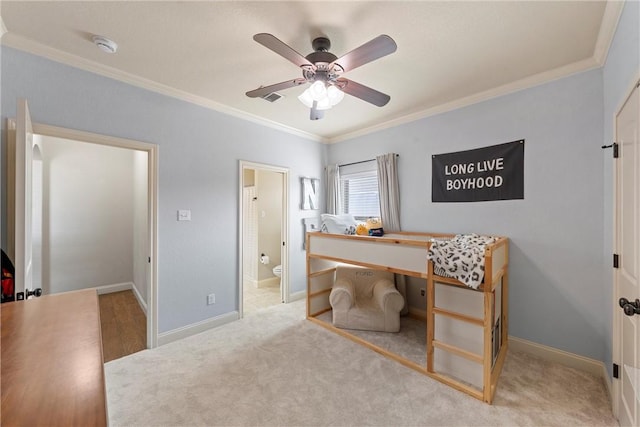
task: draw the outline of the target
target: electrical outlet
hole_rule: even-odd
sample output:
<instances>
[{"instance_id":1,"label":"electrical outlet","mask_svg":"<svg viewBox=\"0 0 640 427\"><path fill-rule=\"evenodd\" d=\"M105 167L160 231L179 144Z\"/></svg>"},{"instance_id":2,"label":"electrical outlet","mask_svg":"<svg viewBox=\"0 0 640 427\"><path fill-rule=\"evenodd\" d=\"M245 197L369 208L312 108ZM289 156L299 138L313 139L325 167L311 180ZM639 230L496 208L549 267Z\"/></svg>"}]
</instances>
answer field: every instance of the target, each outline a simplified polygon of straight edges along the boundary
<instances>
[{"instance_id":1,"label":"electrical outlet","mask_svg":"<svg viewBox=\"0 0 640 427\"><path fill-rule=\"evenodd\" d=\"M420 290L420 294L423 298L426 294L426 292L425 288L421 288Z\"/></svg>"},{"instance_id":2,"label":"electrical outlet","mask_svg":"<svg viewBox=\"0 0 640 427\"><path fill-rule=\"evenodd\" d=\"M210 305L215 304L215 294L209 294L207 297L207 305Z\"/></svg>"}]
</instances>

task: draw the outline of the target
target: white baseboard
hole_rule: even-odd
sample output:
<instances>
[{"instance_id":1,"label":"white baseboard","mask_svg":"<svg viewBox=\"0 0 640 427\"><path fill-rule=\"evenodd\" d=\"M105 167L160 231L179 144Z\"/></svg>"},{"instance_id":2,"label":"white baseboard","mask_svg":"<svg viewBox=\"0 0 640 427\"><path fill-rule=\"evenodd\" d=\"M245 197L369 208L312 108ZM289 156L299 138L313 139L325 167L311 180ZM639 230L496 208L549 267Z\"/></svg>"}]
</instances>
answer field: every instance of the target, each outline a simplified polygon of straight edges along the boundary
<instances>
[{"instance_id":1,"label":"white baseboard","mask_svg":"<svg viewBox=\"0 0 640 427\"><path fill-rule=\"evenodd\" d=\"M612 380L609 376L608 371L604 363L603 362L602 367L601 376L605 384L610 402L611 402L613 406L613 393L612 386L613 388Z\"/></svg>"},{"instance_id":2,"label":"white baseboard","mask_svg":"<svg viewBox=\"0 0 640 427\"><path fill-rule=\"evenodd\" d=\"M244 279L243 280L243 286L247 287L248 286L252 286L250 287L256 288L258 287L257 280L251 278L245 275Z\"/></svg>"},{"instance_id":3,"label":"white baseboard","mask_svg":"<svg viewBox=\"0 0 640 427\"><path fill-rule=\"evenodd\" d=\"M543 359L564 365L569 367L588 372L594 375L600 376L606 375L602 378L606 381L608 376L603 362L551 347L525 340L517 337L509 336L509 347L514 350L521 351L538 356Z\"/></svg>"},{"instance_id":4,"label":"white baseboard","mask_svg":"<svg viewBox=\"0 0 640 427\"><path fill-rule=\"evenodd\" d=\"M147 313L147 305L140 294L135 284L133 284L132 289L133 292L141 308L145 315L146 317Z\"/></svg>"},{"instance_id":5,"label":"white baseboard","mask_svg":"<svg viewBox=\"0 0 640 427\"><path fill-rule=\"evenodd\" d=\"M147 314L147 303L143 300L136 287L132 282L125 282L116 284L106 285L95 287L98 295L100 295L112 293L129 290L131 289L146 317Z\"/></svg>"},{"instance_id":6,"label":"white baseboard","mask_svg":"<svg viewBox=\"0 0 640 427\"><path fill-rule=\"evenodd\" d=\"M588 372L594 375L602 377L606 384L610 395L611 395L611 383L605 366L603 362L551 347L515 337L509 335L509 348L518 351L520 351L540 357L542 359L561 364L569 367ZM422 319L426 319L426 311L410 306L409 311L410 316Z\"/></svg>"},{"instance_id":7,"label":"white baseboard","mask_svg":"<svg viewBox=\"0 0 640 427\"><path fill-rule=\"evenodd\" d=\"M289 302L293 302L298 300L305 299L306 297L306 291L301 291L297 292L290 294L289 298Z\"/></svg>"},{"instance_id":8,"label":"white baseboard","mask_svg":"<svg viewBox=\"0 0 640 427\"><path fill-rule=\"evenodd\" d=\"M222 325L235 321L239 319L239 314L237 310L232 312L228 313L198 322L166 332L158 334L158 338L157 342L158 346L164 345L188 337Z\"/></svg>"},{"instance_id":9,"label":"white baseboard","mask_svg":"<svg viewBox=\"0 0 640 427\"><path fill-rule=\"evenodd\" d=\"M117 292L129 290L134 287L132 282L124 282L126 283L121 283L101 286L95 287L96 290L99 295Z\"/></svg>"}]
</instances>

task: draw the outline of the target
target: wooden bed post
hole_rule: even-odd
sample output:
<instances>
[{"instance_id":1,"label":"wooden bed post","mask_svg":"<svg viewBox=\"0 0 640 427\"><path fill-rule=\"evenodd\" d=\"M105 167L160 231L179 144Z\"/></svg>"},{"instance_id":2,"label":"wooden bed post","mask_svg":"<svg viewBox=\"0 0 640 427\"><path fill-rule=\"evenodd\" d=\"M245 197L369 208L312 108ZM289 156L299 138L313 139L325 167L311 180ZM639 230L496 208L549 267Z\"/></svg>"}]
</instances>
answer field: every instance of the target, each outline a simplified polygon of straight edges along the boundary
<instances>
[{"instance_id":1,"label":"wooden bed post","mask_svg":"<svg viewBox=\"0 0 640 427\"><path fill-rule=\"evenodd\" d=\"M505 244L505 261L504 263L505 267L502 282L501 317L502 339L502 345L506 348L508 340L508 311L509 303L508 305L509 289L509 274L508 270L509 260L509 240Z\"/></svg>"},{"instance_id":2,"label":"wooden bed post","mask_svg":"<svg viewBox=\"0 0 640 427\"><path fill-rule=\"evenodd\" d=\"M490 404L492 400L492 379L491 371L493 359L493 349L492 336L495 313L494 309L495 299L493 288L492 253L491 249L485 248L485 264L483 297L484 303L484 322L483 331L484 335L483 344L483 400Z\"/></svg>"},{"instance_id":3,"label":"wooden bed post","mask_svg":"<svg viewBox=\"0 0 640 427\"><path fill-rule=\"evenodd\" d=\"M435 324L434 308L435 304L435 285L433 275L433 261L427 261L427 314L426 318L427 336L427 372L434 373L434 347L433 342L434 338Z\"/></svg>"}]
</instances>

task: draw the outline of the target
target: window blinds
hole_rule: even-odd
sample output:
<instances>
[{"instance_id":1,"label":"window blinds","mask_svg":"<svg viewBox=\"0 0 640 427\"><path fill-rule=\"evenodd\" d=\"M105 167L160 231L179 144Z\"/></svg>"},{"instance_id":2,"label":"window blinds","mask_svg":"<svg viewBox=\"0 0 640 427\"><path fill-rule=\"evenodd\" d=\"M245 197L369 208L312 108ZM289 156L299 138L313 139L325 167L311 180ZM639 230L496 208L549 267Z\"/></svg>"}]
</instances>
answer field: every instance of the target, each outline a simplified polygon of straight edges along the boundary
<instances>
[{"instance_id":1,"label":"window blinds","mask_svg":"<svg viewBox=\"0 0 640 427\"><path fill-rule=\"evenodd\" d=\"M364 219L370 217L379 217L380 215L376 162L367 162L356 167L345 166L340 168L341 206L342 204L343 213L352 215L358 219Z\"/></svg>"}]
</instances>

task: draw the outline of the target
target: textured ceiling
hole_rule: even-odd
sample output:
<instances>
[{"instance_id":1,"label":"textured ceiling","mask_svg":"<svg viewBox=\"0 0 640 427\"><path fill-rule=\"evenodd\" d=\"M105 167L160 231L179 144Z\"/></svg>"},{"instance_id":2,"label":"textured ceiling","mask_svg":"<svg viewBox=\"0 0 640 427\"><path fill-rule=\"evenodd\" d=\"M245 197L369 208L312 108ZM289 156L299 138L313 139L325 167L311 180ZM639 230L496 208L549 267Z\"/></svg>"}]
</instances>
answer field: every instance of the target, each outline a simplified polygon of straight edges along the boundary
<instances>
[{"instance_id":1,"label":"textured ceiling","mask_svg":"<svg viewBox=\"0 0 640 427\"><path fill-rule=\"evenodd\" d=\"M605 2L505 1L501 2L417 1L304 1L284 2L270 1L130 2L1 1L0 13L8 32L2 37L2 44L19 48L186 99L235 115L324 141L333 141L417 118L600 65L611 38L617 16ZM340 56L381 34L390 35L398 45L397 52L346 73L345 77L390 95L391 100L385 107L377 107L347 95L342 103L327 112L322 120L309 121L309 111L296 99L305 87L290 88L279 93L285 97L273 103L244 95L247 91L302 76L299 68L251 39L253 35L262 32L271 33L303 55L312 52L311 40L319 35L331 39L331 53ZM92 44L91 37L96 34L106 36L119 43L118 53L106 55Z\"/></svg>"}]
</instances>

